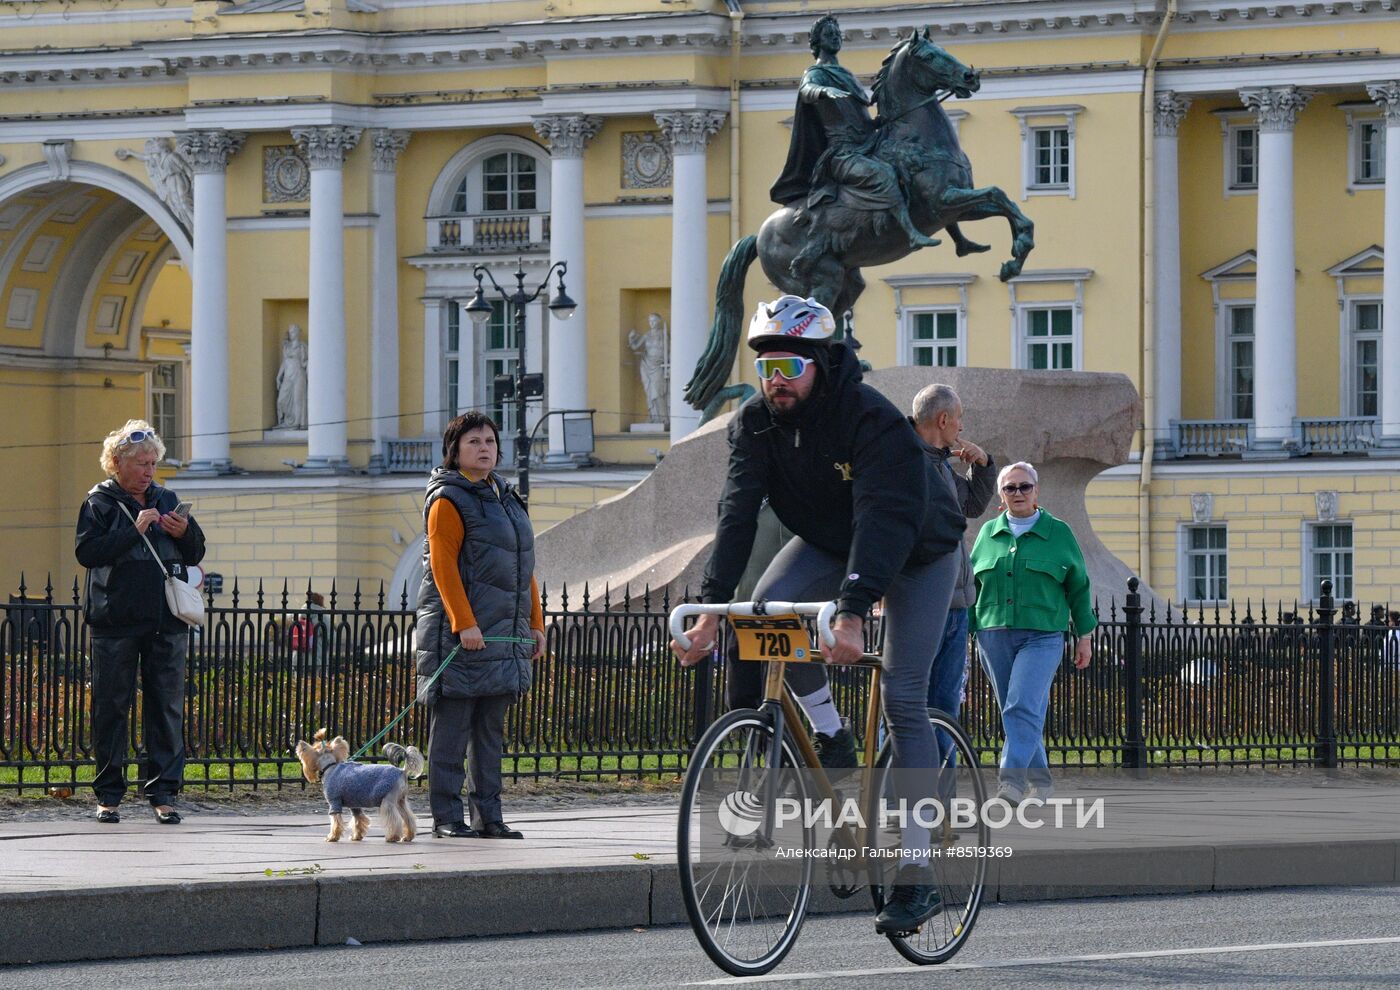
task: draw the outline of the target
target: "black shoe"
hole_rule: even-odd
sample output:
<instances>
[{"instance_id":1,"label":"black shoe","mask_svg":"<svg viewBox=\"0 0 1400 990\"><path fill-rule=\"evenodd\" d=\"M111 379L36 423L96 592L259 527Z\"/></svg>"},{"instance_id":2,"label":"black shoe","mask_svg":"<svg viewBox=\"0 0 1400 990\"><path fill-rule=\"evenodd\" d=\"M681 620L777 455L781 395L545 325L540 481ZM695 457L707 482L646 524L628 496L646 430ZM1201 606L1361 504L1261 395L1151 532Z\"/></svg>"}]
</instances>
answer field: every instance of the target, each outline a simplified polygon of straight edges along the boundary
<instances>
[{"instance_id":1,"label":"black shoe","mask_svg":"<svg viewBox=\"0 0 1400 990\"><path fill-rule=\"evenodd\" d=\"M163 825L173 825L180 824L182 819L179 813L173 809L166 811L161 811L159 807L153 806L153 810L156 820Z\"/></svg>"},{"instance_id":2,"label":"black shoe","mask_svg":"<svg viewBox=\"0 0 1400 990\"><path fill-rule=\"evenodd\" d=\"M916 865L906 865L899 870L884 907L875 918L876 932L882 934L905 934L915 932L925 921L942 911L941 899L933 882L933 873L930 868Z\"/></svg>"},{"instance_id":3,"label":"black shoe","mask_svg":"<svg viewBox=\"0 0 1400 990\"><path fill-rule=\"evenodd\" d=\"M816 733L815 746L821 766L825 769L850 769L858 767L854 736L849 728L844 727L832 735Z\"/></svg>"},{"instance_id":4,"label":"black shoe","mask_svg":"<svg viewBox=\"0 0 1400 990\"><path fill-rule=\"evenodd\" d=\"M438 824L433 827L433 836L439 838L479 838L479 833L463 822Z\"/></svg>"},{"instance_id":5,"label":"black shoe","mask_svg":"<svg viewBox=\"0 0 1400 990\"><path fill-rule=\"evenodd\" d=\"M96 822L104 824L115 824L120 822L120 813L114 808L100 808L96 816Z\"/></svg>"},{"instance_id":6,"label":"black shoe","mask_svg":"<svg viewBox=\"0 0 1400 990\"><path fill-rule=\"evenodd\" d=\"M523 839L523 835L520 831L510 828L502 822L492 822L484 825L481 829L477 831L477 835L482 838L499 839Z\"/></svg>"}]
</instances>

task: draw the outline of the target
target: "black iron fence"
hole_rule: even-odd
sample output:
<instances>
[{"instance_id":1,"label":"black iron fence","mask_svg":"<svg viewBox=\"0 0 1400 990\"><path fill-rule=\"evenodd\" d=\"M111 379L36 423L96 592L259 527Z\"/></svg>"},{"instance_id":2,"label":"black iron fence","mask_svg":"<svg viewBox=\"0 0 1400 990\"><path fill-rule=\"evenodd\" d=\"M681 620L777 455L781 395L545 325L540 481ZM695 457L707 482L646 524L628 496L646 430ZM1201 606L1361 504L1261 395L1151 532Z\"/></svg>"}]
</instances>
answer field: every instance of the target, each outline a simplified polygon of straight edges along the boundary
<instances>
[{"instance_id":1,"label":"black iron fence","mask_svg":"<svg viewBox=\"0 0 1400 990\"><path fill-rule=\"evenodd\" d=\"M1045 740L1053 763L1169 767L1192 765L1367 765L1400 762L1400 632L1374 621L1343 620L1327 595L1316 608L1143 609L1132 580L1125 605L1108 604L1094 635L1094 662L1086 671L1064 664L1052 690ZM188 785L282 786L301 779L290 748L323 726L359 746L411 701L414 692L413 615L402 596L391 602L385 594L289 592L241 594L236 584L226 605L210 605L206 625L191 632L185 710ZM668 775L680 771L695 740L722 707L724 663L682 670L669 655L666 618L673 602L662 596L592 598L586 588L582 596L545 596L549 658L536 663L533 689L508 715L505 772L512 778ZM92 777L89 723L91 675L88 642L76 582L67 600L58 600L51 585L32 597L24 587L5 605L0 626L0 791L72 786ZM989 683L973 662L962 719L990 762L1001 741L1000 719ZM851 716L863 712L869 675L860 669L832 669L838 707ZM395 731L396 738L426 745L427 713L416 706ZM139 698L131 722L131 746L140 750Z\"/></svg>"}]
</instances>

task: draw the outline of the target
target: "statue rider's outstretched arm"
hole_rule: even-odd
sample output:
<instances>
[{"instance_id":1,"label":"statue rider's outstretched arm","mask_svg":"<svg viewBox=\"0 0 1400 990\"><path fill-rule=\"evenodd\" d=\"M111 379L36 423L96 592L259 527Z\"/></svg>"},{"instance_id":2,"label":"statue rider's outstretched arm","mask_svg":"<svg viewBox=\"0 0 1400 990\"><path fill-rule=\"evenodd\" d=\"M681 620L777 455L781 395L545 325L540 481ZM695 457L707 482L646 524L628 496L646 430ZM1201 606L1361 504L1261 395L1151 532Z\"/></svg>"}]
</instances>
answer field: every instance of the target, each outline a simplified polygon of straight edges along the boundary
<instances>
[{"instance_id":1,"label":"statue rider's outstretched arm","mask_svg":"<svg viewBox=\"0 0 1400 990\"><path fill-rule=\"evenodd\" d=\"M850 99L850 94L843 90L833 87L812 83L803 83L799 89L798 98L801 103L813 104L823 98L838 99Z\"/></svg>"}]
</instances>

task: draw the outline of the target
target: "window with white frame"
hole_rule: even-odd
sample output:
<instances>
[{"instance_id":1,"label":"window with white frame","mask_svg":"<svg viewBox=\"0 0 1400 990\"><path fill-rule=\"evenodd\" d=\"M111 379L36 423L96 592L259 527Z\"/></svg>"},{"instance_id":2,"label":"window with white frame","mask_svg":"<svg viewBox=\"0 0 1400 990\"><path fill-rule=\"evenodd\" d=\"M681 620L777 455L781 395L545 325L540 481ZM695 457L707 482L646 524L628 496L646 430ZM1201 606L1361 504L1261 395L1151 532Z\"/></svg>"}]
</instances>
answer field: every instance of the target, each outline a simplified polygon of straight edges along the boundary
<instances>
[{"instance_id":1,"label":"window with white frame","mask_svg":"<svg viewBox=\"0 0 1400 990\"><path fill-rule=\"evenodd\" d=\"M180 409L180 365L173 363L163 363L155 366L152 372L150 394L151 402L150 423L165 443L167 459L182 460L183 442Z\"/></svg>"},{"instance_id":2,"label":"window with white frame","mask_svg":"<svg viewBox=\"0 0 1400 990\"><path fill-rule=\"evenodd\" d=\"M966 364L960 353L959 313L951 310L913 312L910 336L911 362L915 366L956 367Z\"/></svg>"},{"instance_id":3,"label":"window with white frame","mask_svg":"<svg viewBox=\"0 0 1400 990\"><path fill-rule=\"evenodd\" d=\"M1022 310L1021 318L1022 340L1022 367L1032 370L1071 370L1076 367L1074 314L1072 306L1029 306Z\"/></svg>"},{"instance_id":4,"label":"window with white frame","mask_svg":"<svg viewBox=\"0 0 1400 990\"><path fill-rule=\"evenodd\" d=\"M1322 581L1331 581L1333 595L1336 600L1351 600L1353 595L1353 528L1350 522L1311 523L1307 529L1308 541L1307 566L1304 595L1312 601L1320 598Z\"/></svg>"},{"instance_id":5,"label":"window with white frame","mask_svg":"<svg viewBox=\"0 0 1400 990\"><path fill-rule=\"evenodd\" d=\"M1350 415L1364 417L1379 416L1382 305L1380 301L1352 300L1349 309L1351 348Z\"/></svg>"},{"instance_id":6,"label":"window with white frame","mask_svg":"<svg viewBox=\"0 0 1400 990\"><path fill-rule=\"evenodd\" d=\"M1385 178L1385 151L1386 129L1384 121L1380 118L1357 121L1353 128L1353 182L1357 184L1382 184Z\"/></svg>"},{"instance_id":7,"label":"window with white frame","mask_svg":"<svg viewBox=\"0 0 1400 990\"><path fill-rule=\"evenodd\" d=\"M1072 161L1070 133L1068 126L1036 127L1031 129L1030 136L1033 159L1031 167L1030 188L1041 190L1064 190L1070 187Z\"/></svg>"},{"instance_id":8,"label":"window with white frame","mask_svg":"<svg viewBox=\"0 0 1400 990\"><path fill-rule=\"evenodd\" d=\"M1228 418L1244 420L1252 419L1254 415L1254 304L1228 306L1226 312L1226 346L1228 366Z\"/></svg>"},{"instance_id":9,"label":"window with white frame","mask_svg":"<svg viewBox=\"0 0 1400 990\"><path fill-rule=\"evenodd\" d=\"M1078 116L1085 108L1079 105L1027 106L1015 108L1010 111L1019 121L1022 140L1022 198L1035 195L1066 195L1074 199L1076 180L1076 125Z\"/></svg>"},{"instance_id":10,"label":"window with white frame","mask_svg":"<svg viewBox=\"0 0 1400 990\"><path fill-rule=\"evenodd\" d=\"M1236 124L1227 127L1227 188L1232 191L1256 190L1258 186L1259 144L1259 131L1256 124Z\"/></svg>"},{"instance_id":11,"label":"window with white frame","mask_svg":"<svg viewBox=\"0 0 1400 990\"><path fill-rule=\"evenodd\" d=\"M1183 528L1181 546L1181 594L1184 600L1195 602L1220 602L1228 600L1227 528L1224 524L1187 526Z\"/></svg>"},{"instance_id":12,"label":"window with white frame","mask_svg":"<svg viewBox=\"0 0 1400 990\"><path fill-rule=\"evenodd\" d=\"M532 155L519 152L501 152L485 158L478 173L471 171L463 178L454 194L450 213L469 213L473 201L471 185L475 181L480 181L480 199L482 213L534 212L537 208L538 176L537 161Z\"/></svg>"},{"instance_id":13,"label":"window with white frame","mask_svg":"<svg viewBox=\"0 0 1400 990\"><path fill-rule=\"evenodd\" d=\"M489 410L503 435L512 436L516 429L515 405L513 400L499 400L495 394L494 381L498 375L515 375L518 362L518 336L516 328L515 308L500 300L491 301L492 312L486 327L482 382L489 391Z\"/></svg>"},{"instance_id":14,"label":"window with white frame","mask_svg":"<svg viewBox=\"0 0 1400 990\"><path fill-rule=\"evenodd\" d=\"M447 419L456 416L462 409L460 390L461 381L462 313L460 305L455 300L446 304L446 326L443 358L446 377L444 399L444 411Z\"/></svg>"}]
</instances>

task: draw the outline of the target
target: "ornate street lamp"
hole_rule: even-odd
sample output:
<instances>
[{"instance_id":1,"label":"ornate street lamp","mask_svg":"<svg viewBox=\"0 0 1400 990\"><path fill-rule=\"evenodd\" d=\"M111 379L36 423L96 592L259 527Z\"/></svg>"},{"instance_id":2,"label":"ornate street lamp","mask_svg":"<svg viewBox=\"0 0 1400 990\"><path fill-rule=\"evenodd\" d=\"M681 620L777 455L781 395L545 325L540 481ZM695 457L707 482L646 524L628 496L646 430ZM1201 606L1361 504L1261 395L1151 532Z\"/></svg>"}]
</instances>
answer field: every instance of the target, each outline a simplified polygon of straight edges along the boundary
<instances>
[{"instance_id":1,"label":"ornate street lamp","mask_svg":"<svg viewBox=\"0 0 1400 990\"><path fill-rule=\"evenodd\" d=\"M514 375L497 376L494 386L497 399L514 399L516 411L516 429L515 450L519 493L528 506L529 490L529 434L526 428L526 400L544 395L544 373L526 374L526 307L540 297L547 289L550 276L557 272L557 291L547 304L551 314L558 319L567 321L578 307L565 290L564 276L567 271L567 263L562 260L553 264L537 287L527 293L522 258L514 275L517 284L513 292L508 292L497 283L487 266L478 264L473 270L477 285L474 295L464 309L476 326L484 326L491 318L493 309L484 292L483 276L489 281L504 303L513 308L517 346L517 363Z\"/></svg>"}]
</instances>

